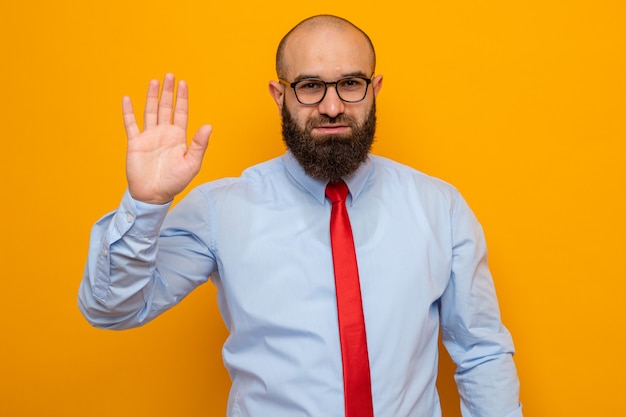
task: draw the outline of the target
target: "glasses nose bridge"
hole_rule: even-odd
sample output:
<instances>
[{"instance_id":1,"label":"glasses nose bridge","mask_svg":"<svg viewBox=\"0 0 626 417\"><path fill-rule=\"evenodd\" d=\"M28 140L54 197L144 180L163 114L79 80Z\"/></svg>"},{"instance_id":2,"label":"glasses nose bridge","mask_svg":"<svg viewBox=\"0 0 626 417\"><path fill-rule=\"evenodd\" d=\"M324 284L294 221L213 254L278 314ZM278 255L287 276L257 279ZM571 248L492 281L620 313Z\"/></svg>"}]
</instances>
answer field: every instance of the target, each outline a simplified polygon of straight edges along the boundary
<instances>
[{"instance_id":1,"label":"glasses nose bridge","mask_svg":"<svg viewBox=\"0 0 626 417\"><path fill-rule=\"evenodd\" d=\"M322 98L320 102L324 100L326 98L328 91L328 86L334 85L334 88L338 98L342 101L344 101L340 94L338 87L340 80L336 80L338 81L327 82L323 81L324 85L324 93Z\"/></svg>"}]
</instances>

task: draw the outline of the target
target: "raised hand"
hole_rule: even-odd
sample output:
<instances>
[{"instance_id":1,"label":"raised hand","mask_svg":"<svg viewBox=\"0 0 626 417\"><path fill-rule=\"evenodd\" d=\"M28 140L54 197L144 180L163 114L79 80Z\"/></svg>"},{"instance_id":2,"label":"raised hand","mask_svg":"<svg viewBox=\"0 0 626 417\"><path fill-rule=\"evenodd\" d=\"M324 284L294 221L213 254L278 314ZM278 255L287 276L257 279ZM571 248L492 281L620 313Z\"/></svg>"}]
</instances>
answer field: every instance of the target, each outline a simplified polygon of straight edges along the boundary
<instances>
[{"instance_id":1,"label":"raised hand","mask_svg":"<svg viewBox=\"0 0 626 417\"><path fill-rule=\"evenodd\" d=\"M159 82L153 79L149 84L144 115L144 129L142 133L138 128L130 98L124 96L122 106L124 121L128 142L126 168L129 191L133 198L146 203L163 204L170 201L185 188L199 171L212 129L210 125L203 125L198 129L189 145L187 143L188 95L187 85L183 80L178 83L176 98L174 105L174 92L175 80L173 74L167 74L164 79L161 96L159 100Z\"/></svg>"}]
</instances>

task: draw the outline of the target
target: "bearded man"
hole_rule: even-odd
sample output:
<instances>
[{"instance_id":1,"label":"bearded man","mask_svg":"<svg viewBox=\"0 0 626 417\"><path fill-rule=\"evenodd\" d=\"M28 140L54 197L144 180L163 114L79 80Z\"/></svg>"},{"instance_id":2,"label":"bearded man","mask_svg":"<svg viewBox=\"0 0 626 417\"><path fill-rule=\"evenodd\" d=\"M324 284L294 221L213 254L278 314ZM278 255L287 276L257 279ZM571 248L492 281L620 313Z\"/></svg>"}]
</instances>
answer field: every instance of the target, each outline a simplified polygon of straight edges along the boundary
<instances>
[{"instance_id":1,"label":"bearded man","mask_svg":"<svg viewBox=\"0 0 626 417\"><path fill-rule=\"evenodd\" d=\"M439 332L457 367L456 375L463 416L522 416L511 336L501 322L493 283L486 260L485 240L479 224L456 188L407 166L370 154L376 123L375 99L382 87L382 75L375 75L375 53L370 37L351 23L335 16L321 15L302 21L282 39L277 52L277 79L268 85L282 117L283 137L288 149L283 156L247 169L239 178L223 179L198 186L169 212L172 199L186 187L199 170L212 127L202 126L187 146L187 85L180 81L174 106L174 76L165 76L160 100L157 80L149 84L143 133L137 126L129 98L122 101L128 141L127 168L128 189L118 210L100 219L93 228L87 268L79 292L79 307L90 323L100 328L123 329L145 324L180 301L197 286L210 280L217 287L220 312L230 332L222 354L232 380L227 416L409 417L442 415L436 388Z\"/></svg>"}]
</instances>

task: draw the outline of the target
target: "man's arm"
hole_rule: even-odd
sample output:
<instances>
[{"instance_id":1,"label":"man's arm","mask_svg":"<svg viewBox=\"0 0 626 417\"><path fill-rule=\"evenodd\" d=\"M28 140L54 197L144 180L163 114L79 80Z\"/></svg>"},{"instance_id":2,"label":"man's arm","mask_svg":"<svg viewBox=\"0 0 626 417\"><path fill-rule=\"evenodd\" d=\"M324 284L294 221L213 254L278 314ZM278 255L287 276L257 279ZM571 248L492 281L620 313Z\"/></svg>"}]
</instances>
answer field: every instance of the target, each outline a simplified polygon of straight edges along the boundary
<instances>
[{"instance_id":1,"label":"man's arm","mask_svg":"<svg viewBox=\"0 0 626 417\"><path fill-rule=\"evenodd\" d=\"M519 383L515 366L513 360L514 348L510 334L501 321L498 303L492 278L487 263L487 251L482 229L464 200L459 196L453 216L453 257L450 283L441 299L441 321L443 342L457 366L455 377L461 399L462 416L467 417L522 417L519 401Z\"/></svg>"},{"instance_id":2,"label":"man's arm","mask_svg":"<svg viewBox=\"0 0 626 417\"><path fill-rule=\"evenodd\" d=\"M186 234L187 238L180 241L180 231L175 239L168 239L167 234L159 235L172 198L186 187L199 170L212 128L206 124L200 128L188 146L186 136L188 105L187 86L183 81L179 82L176 100L174 104L174 76L168 73L159 99L159 81L154 80L149 84L144 116L144 132L139 132L130 99L125 96L122 106L128 142L127 163L128 190L123 199L119 209L98 221L92 230L87 264L79 292L79 306L86 318L95 326L109 328L125 328L141 325L176 303L192 289L187 285L177 285L184 273L184 264L169 254L184 250L185 241L192 245L197 241L191 231ZM177 240L163 261L159 262L159 252L173 240ZM195 278L193 286L206 279L207 275ZM212 269L213 261L208 256L207 271ZM180 262L180 273L176 272Z\"/></svg>"}]
</instances>

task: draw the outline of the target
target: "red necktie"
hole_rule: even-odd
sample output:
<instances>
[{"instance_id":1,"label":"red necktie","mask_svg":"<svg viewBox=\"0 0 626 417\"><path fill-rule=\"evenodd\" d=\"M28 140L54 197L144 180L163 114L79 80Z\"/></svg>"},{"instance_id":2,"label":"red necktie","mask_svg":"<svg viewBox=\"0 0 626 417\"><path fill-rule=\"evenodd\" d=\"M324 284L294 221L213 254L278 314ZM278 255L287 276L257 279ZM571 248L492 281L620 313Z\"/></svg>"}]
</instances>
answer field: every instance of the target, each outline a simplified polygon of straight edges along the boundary
<instances>
[{"instance_id":1,"label":"red necktie","mask_svg":"<svg viewBox=\"0 0 626 417\"><path fill-rule=\"evenodd\" d=\"M347 185L342 181L329 183L326 189L326 195L332 203L330 226L331 243L335 278L337 303L344 381L345 413L347 417L373 417L373 411L368 353L356 255L351 227L345 203L348 192Z\"/></svg>"}]
</instances>

